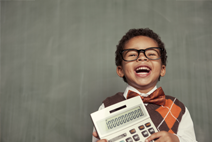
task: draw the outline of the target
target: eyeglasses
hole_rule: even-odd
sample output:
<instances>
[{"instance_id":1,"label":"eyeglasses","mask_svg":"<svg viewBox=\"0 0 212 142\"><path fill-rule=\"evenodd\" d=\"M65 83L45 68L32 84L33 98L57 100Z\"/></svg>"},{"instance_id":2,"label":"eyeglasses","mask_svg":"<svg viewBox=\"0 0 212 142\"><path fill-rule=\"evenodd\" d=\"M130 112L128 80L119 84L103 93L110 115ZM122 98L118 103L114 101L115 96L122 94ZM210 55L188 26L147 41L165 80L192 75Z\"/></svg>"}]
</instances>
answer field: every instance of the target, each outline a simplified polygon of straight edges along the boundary
<instances>
[{"instance_id":1,"label":"eyeglasses","mask_svg":"<svg viewBox=\"0 0 212 142\"><path fill-rule=\"evenodd\" d=\"M120 51L121 56L124 61L133 61L138 59L141 51L142 52L143 52L146 58L150 59L151 60L156 60L161 58L161 51L163 51L163 49L158 47L149 47L151 48L141 49L140 50L134 49L127 49Z\"/></svg>"}]
</instances>

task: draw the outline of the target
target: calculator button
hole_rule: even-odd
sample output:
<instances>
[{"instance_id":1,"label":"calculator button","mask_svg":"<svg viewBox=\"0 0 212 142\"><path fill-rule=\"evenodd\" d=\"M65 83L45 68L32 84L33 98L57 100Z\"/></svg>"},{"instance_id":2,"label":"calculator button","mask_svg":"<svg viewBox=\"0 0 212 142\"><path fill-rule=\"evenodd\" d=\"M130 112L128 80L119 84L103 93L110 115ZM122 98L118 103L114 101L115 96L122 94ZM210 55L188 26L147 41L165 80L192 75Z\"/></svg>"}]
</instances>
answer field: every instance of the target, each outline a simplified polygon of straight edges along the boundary
<instances>
[{"instance_id":1,"label":"calculator button","mask_svg":"<svg viewBox=\"0 0 212 142\"><path fill-rule=\"evenodd\" d=\"M130 137L126 139L126 142L133 142L132 138Z\"/></svg>"},{"instance_id":2,"label":"calculator button","mask_svg":"<svg viewBox=\"0 0 212 142\"><path fill-rule=\"evenodd\" d=\"M151 134L155 133L154 129L153 128L149 128L151 129L148 129L149 133Z\"/></svg>"},{"instance_id":3,"label":"calculator button","mask_svg":"<svg viewBox=\"0 0 212 142\"><path fill-rule=\"evenodd\" d=\"M149 122L145 124L146 127L150 127L151 125L151 123Z\"/></svg>"},{"instance_id":4,"label":"calculator button","mask_svg":"<svg viewBox=\"0 0 212 142\"><path fill-rule=\"evenodd\" d=\"M140 129L138 130L143 130L144 129L144 125L142 125L138 127Z\"/></svg>"},{"instance_id":5,"label":"calculator button","mask_svg":"<svg viewBox=\"0 0 212 142\"><path fill-rule=\"evenodd\" d=\"M131 132L129 133L133 134L137 131L134 129L133 129L129 131Z\"/></svg>"},{"instance_id":6,"label":"calculator button","mask_svg":"<svg viewBox=\"0 0 212 142\"><path fill-rule=\"evenodd\" d=\"M139 134L137 134L133 136L133 138L135 141L139 141L140 139L138 135Z\"/></svg>"},{"instance_id":7,"label":"calculator button","mask_svg":"<svg viewBox=\"0 0 212 142\"><path fill-rule=\"evenodd\" d=\"M141 132L144 137L145 137L149 136L148 132L146 130L142 132Z\"/></svg>"}]
</instances>

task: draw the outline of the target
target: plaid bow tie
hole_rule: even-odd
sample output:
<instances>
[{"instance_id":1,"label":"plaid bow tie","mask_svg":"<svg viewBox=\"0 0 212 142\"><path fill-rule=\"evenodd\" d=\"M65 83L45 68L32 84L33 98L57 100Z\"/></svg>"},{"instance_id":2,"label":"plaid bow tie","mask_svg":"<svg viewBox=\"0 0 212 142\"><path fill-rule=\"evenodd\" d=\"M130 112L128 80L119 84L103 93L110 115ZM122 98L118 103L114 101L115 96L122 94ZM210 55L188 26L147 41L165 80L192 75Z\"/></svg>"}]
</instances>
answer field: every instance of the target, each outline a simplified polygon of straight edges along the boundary
<instances>
[{"instance_id":1,"label":"plaid bow tie","mask_svg":"<svg viewBox=\"0 0 212 142\"><path fill-rule=\"evenodd\" d=\"M137 96L140 96L144 103L153 103L159 105L164 105L165 103L165 95L161 87L157 89L152 93L150 95L146 97L141 96L138 94L130 90L128 92L127 99Z\"/></svg>"}]
</instances>

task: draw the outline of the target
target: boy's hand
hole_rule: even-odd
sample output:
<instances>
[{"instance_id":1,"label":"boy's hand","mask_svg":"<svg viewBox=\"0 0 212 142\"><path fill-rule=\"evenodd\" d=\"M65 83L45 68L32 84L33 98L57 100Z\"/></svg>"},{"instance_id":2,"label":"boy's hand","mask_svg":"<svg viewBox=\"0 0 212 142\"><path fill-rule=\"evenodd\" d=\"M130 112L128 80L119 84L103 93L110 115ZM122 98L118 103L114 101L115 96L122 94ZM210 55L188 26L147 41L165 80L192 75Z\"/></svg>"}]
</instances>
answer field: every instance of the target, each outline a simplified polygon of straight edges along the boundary
<instances>
[{"instance_id":1,"label":"boy's hand","mask_svg":"<svg viewBox=\"0 0 212 142\"><path fill-rule=\"evenodd\" d=\"M96 131L94 131L93 134L93 136L97 138L98 140L99 138L99 137ZM98 142L107 142L107 140L103 139L101 140L96 141Z\"/></svg>"},{"instance_id":2,"label":"boy's hand","mask_svg":"<svg viewBox=\"0 0 212 142\"><path fill-rule=\"evenodd\" d=\"M179 140L177 136L168 132L164 131L161 131L153 134L144 141L146 142L150 142L152 140L156 139L155 142L179 142Z\"/></svg>"}]
</instances>

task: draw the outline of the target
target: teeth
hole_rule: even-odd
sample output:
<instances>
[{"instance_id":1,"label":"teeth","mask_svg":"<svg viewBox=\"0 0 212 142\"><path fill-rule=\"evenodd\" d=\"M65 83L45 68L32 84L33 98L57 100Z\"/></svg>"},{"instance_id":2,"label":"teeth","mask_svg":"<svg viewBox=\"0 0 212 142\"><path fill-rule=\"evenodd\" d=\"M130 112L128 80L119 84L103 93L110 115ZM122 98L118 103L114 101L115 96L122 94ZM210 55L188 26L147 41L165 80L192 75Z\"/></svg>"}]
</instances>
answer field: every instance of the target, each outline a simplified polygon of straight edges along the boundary
<instances>
[{"instance_id":1,"label":"teeth","mask_svg":"<svg viewBox=\"0 0 212 142\"><path fill-rule=\"evenodd\" d=\"M141 70L148 70L149 72L150 69L146 67L140 67L136 69L136 71Z\"/></svg>"}]
</instances>

